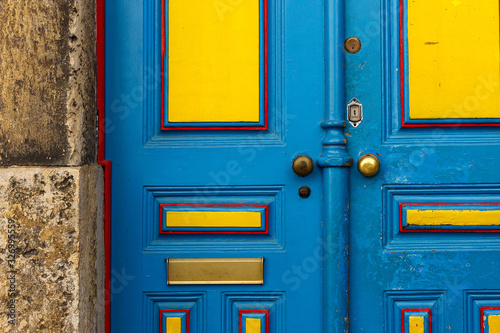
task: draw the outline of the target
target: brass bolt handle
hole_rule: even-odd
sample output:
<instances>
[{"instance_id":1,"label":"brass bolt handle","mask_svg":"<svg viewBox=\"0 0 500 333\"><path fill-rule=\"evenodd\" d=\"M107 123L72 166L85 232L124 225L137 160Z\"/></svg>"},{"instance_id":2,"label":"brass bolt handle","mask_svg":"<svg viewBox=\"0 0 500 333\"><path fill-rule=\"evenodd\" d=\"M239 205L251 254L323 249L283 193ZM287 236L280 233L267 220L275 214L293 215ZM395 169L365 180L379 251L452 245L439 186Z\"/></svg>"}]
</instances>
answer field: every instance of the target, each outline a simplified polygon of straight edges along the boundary
<instances>
[{"instance_id":1,"label":"brass bolt handle","mask_svg":"<svg viewBox=\"0 0 500 333\"><path fill-rule=\"evenodd\" d=\"M312 159L308 156L306 155L299 155L294 159L292 167L294 172L298 175L304 177L312 173L312 172L314 168L314 163Z\"/></svg>"},{"instance_id":2,"label":"brass bolt handle","mask_svg":"<svg viewBox=\"0 0 500 333\"><path fill-rule=\"evenodd\" d=\"M380 162L378 158L374 155L372 154L365 154L359 158L358 163L357 162L358 169L364 176L369 177L373 176L379 171L380 167Z\"/></svg>"}]
</instances>

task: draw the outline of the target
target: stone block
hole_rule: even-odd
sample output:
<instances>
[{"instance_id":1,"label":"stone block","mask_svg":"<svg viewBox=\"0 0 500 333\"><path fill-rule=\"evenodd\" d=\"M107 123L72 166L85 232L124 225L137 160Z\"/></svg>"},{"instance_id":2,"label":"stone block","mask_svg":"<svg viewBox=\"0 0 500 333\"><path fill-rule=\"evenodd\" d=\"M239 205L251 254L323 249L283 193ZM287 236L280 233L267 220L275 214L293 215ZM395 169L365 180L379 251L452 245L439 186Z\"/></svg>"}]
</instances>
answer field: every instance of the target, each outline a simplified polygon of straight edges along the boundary
<instances>
[{"instance_id":1,"label":"stone block","mask_svg":"<svg viewBox=\"0 0 500 333\"><path fill-rule=\"evenodd\" d=\"M76 166L95 163L96 154L95 51L95 4L93 0L2 0L0 6L0 165Z\"/></svg>"},{"instance_id":2,"label":"stone block","mask_svg":"<svg viewBox=\"0 0 500 333\"><path fill-rule=\"evenodd\" d=\"M12 167L0 168L0 332L102 332L104 316L103 301L103 274L104 266L102 227L103 199L102 170L99 165L79 167L49 167L45 168L33 167Z\"/></svg>"}]
</instances>

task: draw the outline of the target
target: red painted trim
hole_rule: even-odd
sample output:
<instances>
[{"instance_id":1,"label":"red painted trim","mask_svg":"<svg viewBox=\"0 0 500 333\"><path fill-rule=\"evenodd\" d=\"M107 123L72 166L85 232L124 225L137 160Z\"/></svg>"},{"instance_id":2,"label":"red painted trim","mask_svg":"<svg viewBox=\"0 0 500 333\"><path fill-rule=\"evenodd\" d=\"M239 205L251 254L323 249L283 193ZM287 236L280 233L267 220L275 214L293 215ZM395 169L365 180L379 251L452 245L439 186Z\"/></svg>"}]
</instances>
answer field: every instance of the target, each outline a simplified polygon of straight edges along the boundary
<instances>
[{"instance_id":1,"label":"red painted trim","mask_svg":"<svg viewBox=\"0 0 500 333\"><path fill-rule=\"evenodd\" d=\"M264 124L263 129L268 129L268 15L267 0L264 0L263 4L264 8L263 10L264 12Z\"/></svg>"},{"instance_id":2,"label":"red painted trim","mask_svg":"<svg viewBox=\"0 0 500 333\"><path fill-rule=\"evenodd\" d=\"M263 0L264 22L264 126L253 127L251 126L236 126L226 127L222 126L208 127L195 126L177 127L170 127L164 126L165 114L165 77L164 73L165 69L166 45L166 29L165 6L165 0L162 0L162 44L161 57L162 61L161 66L161 112L161 130L268 130L268 17L267 0Z\"/></svg>"},{"instance_id":3,"label":"red painted trim","mask_svg":"<svg viewBox=\"0 0 500 333\"><path fill-rule=\"evenodd\" d=\"M160 230L160 234L267 234L269 231L269 205L257 205L229 204L160 204L160 219L159 224ZM163 207L258 207L265 208L265 230L263 231L204 231L179 231L181 232L173 231L164 232L162 229L164 223L163 216Z\"/></svg>"},{"instance_id":4,"label":"red painted trim","mask_svg":"<svg viewBox=\"0 0 500 333\"><path fill-rule=\"evenodd\" d=\"M432 324L431 313L431 309L402 309L401 312L401 333L405 333L405 322L404 317L406 312L427 312L428 314L428 327L429 333L432 333Z\"/></svg>"},{"instance_id":5,"label":"red painted trim","mask_svg":"<svg viewBox=\"0 0 500 333\"><path fill-rule=\"evenodd\" d=\"M186 313L186 333L189 333L190 312L190 311L188 308L187 310L183 309L162 309L161 311L160 309L160 314L159 318L160 322L159 329L159 333L161 333L166 332L166 328L164 331L163 328L163 324L162 317L163 313L168 312L176 313L183 312L181 313Z\"/></svg>"},{"instance_id":6,"label":"red painted trim","mask_svg":"<svg viewBox=\"0 0 500 333\"><path fill-rule=\"evenodd\" d=\"M164 104L165 96L165 89L164 91L165 81L164 75L165 69L165 64L166 42L166 29L165 4L165 0L161 0L161 27L162 31L161 52L161 129L164 130L164 118L165 102Z\"/></svg>"},{"instance_id":7,"label":"red painted trim","mask_svg":"<svg viewBox=\"0 0 500 333\"><path fill-rule=\"evenodd\" d=\"M111 332L111 282L111 189L111 162L105 159L105 0L96 0L96 41L97 81L97 94L96 99L98 111L98 163L103 167L104 173L104 236L105 260L105 332Z\"/></svg>"},{"instance_id":8,"label":"red painted trim","mask_svg":"<svg viewBox=\"0 0 500 333\"><path fill-rule=\"evenodd\" d=\"M473 123L469 124L457 123L449 124L451 123L445 124L438 124L434 123L424 124L412 124L404 123L404 120L402 123L402 127L499 127L500 123Z\"/></svg>"},{"instance_id":9,"label":"red painted trim","mask_svg":"<svg viewBox=\"0 0 500 333\"><path fill-rule=\"evenodd\" d=\"M500 310L500 307L481 307L480 310L480 317L481 333L484 333L484 311L487 310Z\"/></svg>"},{"instance_id":10,"label":"red painted trim","mask_svg":"<svg viewBox=\"0 0 500 333\"><path fill-rule=\"evenodd\" d=\"M400 0L399 4L400 4L399 32L400 34L400 86L401 108L401 123L402 127L414 127L412 128L423 127L496 127L500 126L500 123L475 123L471 124L457 123L452 123L442 124L438 123L416 124L410 124L405 122L405 92L404 51L405 51L404 46L404 0Z\"/></svg>"},{"instance_id":11,"label":"red painted trim","mask_svg":"<svg viewBox=\"0 0 500 333\"><path fill-rule=\"evenodd\" d=\"M404 230L402 225L403 221L403 205L430 205L428 206L436 205L458 205L456 206L463 205L500 205L500 202L495 202L465 203L452 203L448 202L442 203L438 203L430 202L432 203L412 202L399 203L399 230L401 233L414 232L420 232L418 233L427 232L438 232L461 233L486 233L484 232L492 233L496 233L500 232L500 229L484 230L474 230L470 229L454 230L449 229L445 230L432 230L428 229L420 230Z\"/></svg>"},{"instance_id":12,"label":"red painted trim","mask_svg":"<svg viewBox=\"0 0 500 333\"><path fill-rule=\"evenodd\" d=\"M400 87L401 109L401 121L402 127L408 127L405 123L405 80L404 72L405 68L404 63L404 40L403 36L404 32L404 0L399 0L400 12L399 23L400 45Z\"/></svg>"},{"instance_id":13,"label":"red painted trim","mask_svg":"<svg viewBox=\"0 0 500 333\"><path fill-rule=\"evenodd\" d=\"M242 331L242 314L245 313L265 313L266 317L266 329L265 333L269 333L269 310L240 310L239 313L239 333L245 333L243 332Z\"/></svg>"}]
</instances>

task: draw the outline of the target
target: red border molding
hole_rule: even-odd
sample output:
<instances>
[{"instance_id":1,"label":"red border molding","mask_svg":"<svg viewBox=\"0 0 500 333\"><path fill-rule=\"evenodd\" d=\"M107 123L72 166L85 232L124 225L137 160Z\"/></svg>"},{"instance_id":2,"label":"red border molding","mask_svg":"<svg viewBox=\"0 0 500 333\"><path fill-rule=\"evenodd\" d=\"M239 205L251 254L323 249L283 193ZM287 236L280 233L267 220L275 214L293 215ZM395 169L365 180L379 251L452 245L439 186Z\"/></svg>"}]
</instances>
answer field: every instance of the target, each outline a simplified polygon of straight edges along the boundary
<instances>
[{"instance_id":1,"label":"red border molding","mask_svg":"<svg viewBox=\"0 0 500 333\"><path fill-rule=\"evenodd\" d=\"M165 74L166 40L166 28L165 5L165 0L161 0L162 7L161 22L162 29L161 66L161 130L268 130L268 15L267 0L263 0L264 30L264 126L258 126L254 127L250 126L238 126L226 127L222 126L218 127L217 126L205 127L196 126L178 127L168 127L164 126L165 110Z\"/></svg>"},{"instance_id":2,"label":"red border molding","mask_svg":"<svg viewBox=\"0 0 500 333\"><path fill-rule=\"evenodd\" d=\"M480 310L480 317L481 333L484 333L484 311L487 310L500 310L500 307L481 307Z\"/></svg>"},{"instance_id":3,"label":"red border molding","mask_svg":"<svg viewBox=\"0 0 500 333\"><path fill-rule=\"evenodd\" d=\"M493 233L499 233L500 229L490 230L474 230L470 229L464 230L465 229L459 230L449 230L451 229L445 230L444 229L438 230L433 229L411 230L403 230L403 206L406 205L457 205L500 205L500 202L496 202L466 203L453 203L445 202L447 203L431 202L431 203L413 202L399 203L399 230L401 233L416 232L431 232L435 233L437 232L460 233L486 233L484 232Z\"/></svg>"},{"instance_id":4,"label":"red border molding","mask_svg":"<svg viewBox=\"0 0 500 333\"><path fill-rule=\"evenodd\" d=\"M427 312L428 314L428 325L429 333L432 333L432 324L431 313L431 309L401 309L401 333L405 333L405 322L404 317L406 312Z\"/></svg>"},{"instance_id":5,"label":"red border molding","mask_svg":"<svg viewBox=\"0 0 500 333\"><path fill-rule=\"evenodd\" d=\"M183 310L177 309L162 309L161 311L160 309L159 321L160 319L159 329L159 333L163 333L163 324L162 317L163 313L168 312L177 312L177 313L181 312L186 313L186 333L189 333L190 311L188 308L187 310L181 309Z\"/></svg>"},{"instance_id":6,"label":"red border molding","mask_svg":"<svg viewBox=\"0 0 500 333\"><path fill-rule=\"evenodd\" d=\"M105 258L105 313L105 332L111 332L110 321L111 307L111 289L110 285L111 269L111 175L111 162L105 159L105 0L96 0L96 33L97 91L98 127L98 163L103 167L104 175L104 236Z\"/></svg>"},{"instance_id":7,"label":"red border molding","mask_svg":"<svg viewBox=\"0 0 500 333\"><path fill-rule=\"evenodd\" d=\"M401 109L401 126L404 127L496 127L500 126L500 123L437 123L417 124L413 124L405 123L405 77L404 54L405 49L404 46L404 9L405 0L399 0L400 12L399 22L400 46L400 87Z\"/></svg>"},{"instance_id":8,"label":"red border molding","mask_svg":"<svg viewBox=\"0 0 500 333\"><path fill-rule=\"evenodd\" d=\"M239 310L239 333L243 333L242 330L242 314L245 313L264 313L266 316L266 333L269 333L269 310Z\"/></svg>"},{"instance_id":9,"label":"red border molding","mask_svg":"<svg viewBox=\"0 0 500 333\"><path fill-rule=\"evenodd\" d=\"M160 217L159 222L160 234L267 234L269 231L269 205L231 204L160 204ZM265 208L265 231L170 231L166 232L162 230L163 225L164 221L163 216L163 207L169 207L167 206L180 207L256 207Z\"/></svg>"}]
</instances>

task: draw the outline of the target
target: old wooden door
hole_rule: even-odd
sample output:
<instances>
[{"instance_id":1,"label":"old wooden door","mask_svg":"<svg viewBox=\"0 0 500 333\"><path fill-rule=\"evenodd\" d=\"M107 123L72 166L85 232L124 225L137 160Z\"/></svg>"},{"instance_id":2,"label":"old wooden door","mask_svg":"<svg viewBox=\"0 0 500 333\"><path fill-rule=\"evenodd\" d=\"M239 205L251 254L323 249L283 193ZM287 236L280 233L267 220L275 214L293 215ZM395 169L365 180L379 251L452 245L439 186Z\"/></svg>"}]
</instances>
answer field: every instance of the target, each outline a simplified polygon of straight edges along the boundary
<instances>
[{"instance_id":1,"label":"old wooden door","mask_svg":"<svg viewBox=\"0 0 500 333\"><path fill-rule=\"evenodd\" d=\"M325 110L324 3L318 0L303 2L283 0L107 0L106 7L106 157L112 163L111 286L111 332L216 333L224 332L277 333L321 332L323 321L346 317L346 271L335 275L335 262L339 260L336 249L324 240L322 232L322 199L324 194L321 169L316 162L322 153L322 140L331 123L321 126ZM323 299L323 274L342 276L340 312L332 311L331 302ZM338 212L343 217L345 206L328 208L326 212ZM293 171L292 164L299 157L297 168L298 175ZM321 166L334 165L335 161L323 160ZM327 278L326 289L336 281Z\"/></svg>"},{"instance_id":2,"label":"old wooden door","mask_svg":"<svg viewBox=\"0 0 500 333\"><path fill-rule=\"evenodd\" d=\"M355 127L349 124L346 130L349 151L356 161L366 154L377 156L381 169L371 178L354 169L351 173L350 213L351 219L350 256L350 332L470 332L500 332L500 236L500 127L499 3L495 0L462 1L426 0L394 0L372 1L346 1L346 36L355 36L361 40L362 48L358 53L346 54L346 103L356 97L363 105L363 120Z\"/></svg>"}]
</instances>

